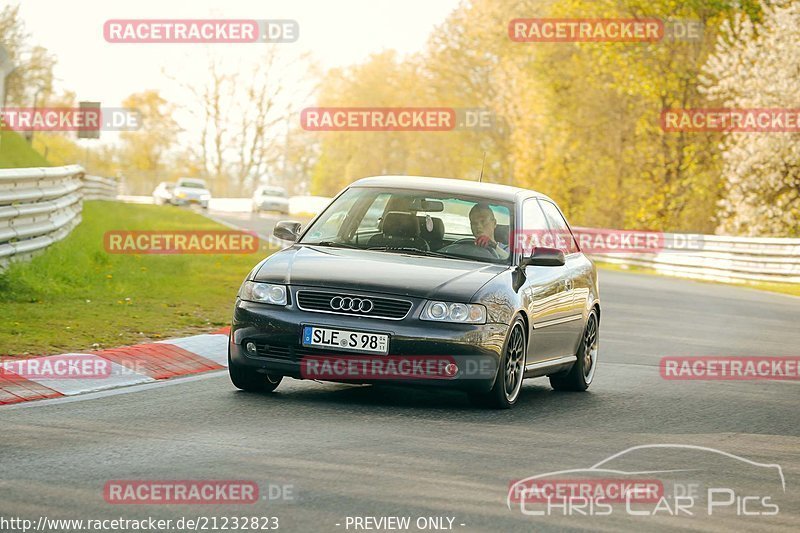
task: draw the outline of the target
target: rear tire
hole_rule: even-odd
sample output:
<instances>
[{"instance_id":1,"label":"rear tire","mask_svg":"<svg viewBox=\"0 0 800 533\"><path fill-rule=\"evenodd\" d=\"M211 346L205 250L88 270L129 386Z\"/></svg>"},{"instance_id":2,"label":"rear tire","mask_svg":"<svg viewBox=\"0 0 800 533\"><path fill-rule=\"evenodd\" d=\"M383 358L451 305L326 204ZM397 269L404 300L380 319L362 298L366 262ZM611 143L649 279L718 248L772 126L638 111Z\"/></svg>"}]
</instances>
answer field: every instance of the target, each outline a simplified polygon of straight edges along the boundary
<instances>
[{"instance_id":1,"label":"rear tire","mask_svg":"<svg viewBox=\"0 0 800 533\"><path fill-rule=\"evenodd\" d=\"M228 356L228 366L230 379L235 387L241 390L249 392L272 392L278 387L282 380L283 376L277 376L258 372L251 368L241 365L232 362L229 354Z\"/></svg>"},{"instance_id":2,"label":"rear tire","mask_svg":"<svg viewBox=\"0 0 800 533\"><path fill-rule=\"evenodd\" d=\"M594 307L590 312L577 354L577 360L567 374L549 376L552 388L561 391L586 391L592 382L597 365L598 349L599 323L597 311Z\"/></svg>"},{"instance_id":3,"label":"rear tire","mask_svg":"<svg viewBox=\"0 0 800 533\"><path fill-rule=\"evenodd\" d=\"M478 393L472 392L468 394L470 402L474 405L496 409L510 409L515 405L519 396L523 379L526 358L527 340L525 329L525 324L521 317L517 316L512 324L492 389L485 393Z\"/></svg>"}]
</instances>

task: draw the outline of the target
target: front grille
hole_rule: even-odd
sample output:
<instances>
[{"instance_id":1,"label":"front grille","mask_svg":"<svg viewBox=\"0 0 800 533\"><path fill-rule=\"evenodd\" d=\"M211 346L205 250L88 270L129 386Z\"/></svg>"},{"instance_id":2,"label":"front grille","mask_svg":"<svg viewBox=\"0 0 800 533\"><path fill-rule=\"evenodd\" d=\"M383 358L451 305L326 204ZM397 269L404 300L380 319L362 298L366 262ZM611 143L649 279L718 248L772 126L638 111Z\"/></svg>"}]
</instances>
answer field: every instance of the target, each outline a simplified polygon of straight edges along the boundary
<instances>
[{"instance_id":1,"label":"front grille","mask_svg":"<svg viewBox=\"0 0 800 533\"><path fill-rule=\"evenodd\" d=\"M352 356L352 353L338 351L326 348L312 348L300 345L296 345L290 346L261 343L256 342L257 357L269 357L275 359L281 359L289 361L298 361L304 357L326 355L333 355Z\"/></svg>"},{"instance_id":2,"label":"front grille","mask_svg":"<svg viewBox=\"0 0 800 533\"><path fill-rule=\"evenodd\" d=\"M305 290L299 290L297 294L298 307L303 310L347 315L399 320L405 317L413 306L410 301L378 297L371 297L333 292L329 292ZM357 305L350 299L355 299L355 302L369 302L369 304Z\"/></svg>"},{"instance_id":3,"label":"front grille","mask_svg":"<svg viewBox=\"0 0 800 533\"><path fill-rule=\"evenodd\" d=\"M269 357L290 360L295 360L296 358L291 349L287 346L260 343L256 342L256 347L257 355L261 357Z\"/></svg>"}]
</instances>

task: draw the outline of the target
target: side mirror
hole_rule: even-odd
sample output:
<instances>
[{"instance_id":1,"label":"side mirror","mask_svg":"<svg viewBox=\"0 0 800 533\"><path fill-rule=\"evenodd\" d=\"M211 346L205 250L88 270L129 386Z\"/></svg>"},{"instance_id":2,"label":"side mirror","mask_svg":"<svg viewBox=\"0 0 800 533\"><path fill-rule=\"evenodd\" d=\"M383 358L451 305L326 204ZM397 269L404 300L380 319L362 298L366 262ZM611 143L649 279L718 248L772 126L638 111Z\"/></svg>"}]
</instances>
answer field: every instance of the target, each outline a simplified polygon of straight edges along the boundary
<instances>
[{"instance_id":1,"label":"side mirror","mask_svg":"<svg viewBox=\"0 0 800 533\"><path fill-rule=\"evenodd\" d=\"M280 221L275 226L273 232L274 236L282 240L293 242L297 241L299 237L302 224L300 222L292 221Z\"/></svg>"},{"instance_id":2,"label":"side mirror","mask_svg":"<svg viewBox=\"0 0 800 533\"><path fill-rule=\"evenodd\" d=\"M532 255L523 257L520 265L521 267L532 266L561 266L565 265L565 258L564 253L560 250L555 248L541 247L536 247L534 250Z\"/></svg>"}]
</instances>

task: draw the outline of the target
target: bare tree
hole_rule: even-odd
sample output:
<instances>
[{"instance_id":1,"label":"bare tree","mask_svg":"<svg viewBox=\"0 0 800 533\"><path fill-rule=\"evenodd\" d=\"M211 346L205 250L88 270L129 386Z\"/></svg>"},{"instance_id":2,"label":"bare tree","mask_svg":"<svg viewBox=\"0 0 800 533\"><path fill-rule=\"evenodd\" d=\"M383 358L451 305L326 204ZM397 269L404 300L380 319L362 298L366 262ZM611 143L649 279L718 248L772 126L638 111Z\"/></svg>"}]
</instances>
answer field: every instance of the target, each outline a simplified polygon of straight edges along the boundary
<instances>
[{"instance_id":1,"label":"bare tree","mask_svg":"<svg viewBox=\"0 0 800 533\"><path fill-rule=\"evenodd\" d=\"M218 58L209 57L208 82L200 87L181 84L192 95L191 102L186 109L200 121L199 139L190 148L193 158L197 159L207 178L218 183L218 188L237 194L243 194L252 182L258 182L267 172L281 167L280 162L285 157L284 138L289 128L289 119L299 99L287 84L286 65L288 60L277 44L266 48L254 67L233 69ZM296 66L306 60L304 56L290 62Z\"/></svg>"},{"instance_id":2,"label":"bare tree","mask_svg":"<svg viewBox=\"0 0 800 533\"><path fill-rule=\"evenodd\" d=\"M53 68L56 62L54 57L43 47L29 45L29 36L19 15L19 6L9 6L3 8L0 12L0 43L5 47L10 61L16 67L9 75L6 81L6 104L13 106L33 106L35 98L38 104L46 101L52 96L53 88Z\"/></svg>"}]
</instances>

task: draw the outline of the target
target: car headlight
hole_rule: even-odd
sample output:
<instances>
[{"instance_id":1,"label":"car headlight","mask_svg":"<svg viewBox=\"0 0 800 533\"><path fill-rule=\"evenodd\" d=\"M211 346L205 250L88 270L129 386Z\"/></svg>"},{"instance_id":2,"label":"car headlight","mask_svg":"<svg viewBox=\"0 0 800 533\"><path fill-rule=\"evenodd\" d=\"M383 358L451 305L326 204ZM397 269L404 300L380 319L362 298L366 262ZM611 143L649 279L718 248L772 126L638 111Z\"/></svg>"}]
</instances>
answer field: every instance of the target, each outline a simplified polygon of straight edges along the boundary
<instances>
[{"instance_id":1,"label":"car headlight","mask_svg":"<svg viewBox=\"0 0 800 533\"><path fill-rule=\"evenodd\" d=\"M175 195L179 198L184 198L186 197L186 193L182 192L179 192Z\"/></svg>"},{"instance_id":2,"label":"car headlight","mask_svg":"<svg viewBox=\"0 0 800 533\"><path fill-rule=\"evenodd\" d=\"M484 324L486 321L486 307L480 304L473 304L453 303L438 301L429 301L425 306L420 316L421 320L473 324Z\"/></svg>"},{"instance_id":3,"label":"car headlight","mask_svg":"<svg viewBox=\"0 0 800 533\"><path fill-rule=\"evenodd\" d=\"M209 200L211 197L211 195L209 194L204 194L200 196L201 200Z\"/></svg>"},{"instance_id":4,"label":"car headlight","mask_svg":"<svg viewBox=\"0 0 800 533\"><path fill-rule=\"evenodd\" d=\"M240 299L252 302L260 303L264 303L276 305L287 305L287 291L286 286L247 281L241 287L239 295Z\"/></svg>"}]
</instances>

